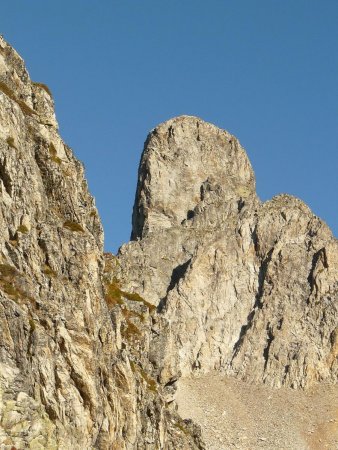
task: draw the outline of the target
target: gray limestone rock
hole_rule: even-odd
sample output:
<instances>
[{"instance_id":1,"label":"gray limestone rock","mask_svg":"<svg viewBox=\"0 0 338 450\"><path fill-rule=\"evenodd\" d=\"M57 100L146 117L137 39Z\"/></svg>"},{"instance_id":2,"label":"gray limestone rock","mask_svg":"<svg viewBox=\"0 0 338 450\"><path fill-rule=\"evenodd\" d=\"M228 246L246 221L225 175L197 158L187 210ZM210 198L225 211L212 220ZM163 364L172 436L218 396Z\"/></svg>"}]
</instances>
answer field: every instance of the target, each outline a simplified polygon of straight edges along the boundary
<instances>
[{"instance_id":1,"label":"gray limestone rock","mask_svg":"<svg viewBox=\"0 0 338 450\"><path fill-rule=\"evenodd\" d=\"M87 188L83 167L60 137L54 112L53 99L46 85L31 82L22 58L0 37L0 344L0 447L5 450L15 448L48 449L184 450L205 448L197 426L176 414L175 391L179 377L218 371L249 381L263 382L273 386L307 387L316 382L336 383L338 371L337 297L338 293L338 245L330 230L303 202L289 195L280 195L262 204L256 195L254 174L246 154L235 137L195 117L181 116L159 125L148 136L141 160L133 218L132 241L121 247L117 257L103 253L103 231L95 204Z\"/></svg>"},{"instance_id":2,"label":"gray limestone rock","mask_svg":"<svg viewBox=\"0 0 338 450\"><path fill-rule=\"evenodd\" d=\"M304 387L319 381L337 382L337 306L338 284L338 243L325 223L315 216L303 202L289 195L280 195L263 204L256 196L254 175L247 157L236 138L196 117L181 116L159 125L148 136L140 164L138 184L133 215L133 241L121 247L118 257L119 267L116 273L122 284L154 304L168 323L153 343L160 378L165 382L181 373L186 376L217 370L251 381L264 382L274 386Z\"/></svg>"},{"instance_id":3,"label":"gray limestone rock","mask_svg":"<svg viewBox=\"0 0 338 450\"><path fill-rule=\"evenodd\" d=\"M31 81L20 56L4 40L0 38L0 286L0 449L119 449L178 449L203 448L197 428L187 426L169 405L164 387L157 382L149 356L153 306L117 288L109 271L115 260L103 255L103 230L93 199L88 191L82 164L74 158L71 150L62 140L58 132L51 94L45 85Z\"/></svg>"}]
</instances>

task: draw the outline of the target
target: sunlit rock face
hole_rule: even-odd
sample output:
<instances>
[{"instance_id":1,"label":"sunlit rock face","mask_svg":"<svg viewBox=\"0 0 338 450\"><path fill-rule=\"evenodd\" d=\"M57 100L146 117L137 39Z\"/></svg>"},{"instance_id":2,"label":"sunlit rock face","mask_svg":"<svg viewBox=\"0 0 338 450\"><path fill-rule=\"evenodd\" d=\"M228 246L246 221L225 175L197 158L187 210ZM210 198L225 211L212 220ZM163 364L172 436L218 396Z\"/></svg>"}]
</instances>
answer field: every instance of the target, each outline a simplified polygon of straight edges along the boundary
<instances>
[{"instance_id":1,"label":"sunlit rock face","mask_svg":"<svg viewBox=\"0 0 338 450\"><path fill-rule=\"evenodd\" d=\"M118 288L111 272L116 260L110 255L103 256L103 235L101 223L92 197L88 191L82 164L74 158L72 151L62 140L58 132L52 97L46 85L31 82L22 58L1 37L0 44L0 313L0 448L5 449L145 449L179 449L202 448L197 429L190 423L183 422L168 404L168 394L158 382L149 358L151 329L156 314L152 306Z\"/></svg>"},{"instance_id":2,"label":"sunlit rock face","mask_svg":"<svg viewBox=\"0 0 338 450\"><path fill-rule=\"evenodd\" d=\"M262 381L273 386L303 387L319 381L335 382L337 378L337 337L338 245L329 228L301 201L289 195L280 195L262 204L256 196L254 174L246 154L234 136L196 117L182 116L168 121L155 128L147 138L141 160L133 216L132 242L120 248L118 276L124 286L138 293L156 306L168 323L168 328L153 338L154 353L158 356L161 347L160 377L167 381L182 373L186 375L217 370L251 381Z\"/></svg>"},{"instance_id":3,"label":"sunlit rock face","mask_svg":"<svg viewBox=\"0 0 338 450\"><path fill-rule=\"evenodd\" d=\"M121 247L118 257L103 253L103 231L96 207L87 187L83 167L59 135L52 97L47 86L31 81L21 57L1 37L0 42L0 345L0 447L6 449L145 449L150 450L205 449L198 428L190 421L183 421L176 412L175 388L181 374L188 376L217 370L245 380L268 383L273 386L305 387L320 381L331 383L337 382L337 338L338 247L330 229L297 198L281 195L263 204L256 195L254 175L246 154L237 140L227 132L194 117L182 116L161 124L149 134L141 160L133 218L132 241Z\"/></svg>"},{"instance_id":4,"label":"sunlit rock face","mask_svg":"<svg viewBox=\"0 0 338 450\"><path fill-rule=\"evenodd\" d=\"M237 140L227 132L197 118L188 116L182 116L168 121L158 126L148 137L142 157L139 172L139 178L133 216L133 238L144 237L153 232L177 226L190 219L195 215L195 209L217 201L223 203L239 198L246 198L251 195L255 196L255 184L254 175L246 154ZM213 220L210 216L209 222Z\"/></svg>"}]
</instances>

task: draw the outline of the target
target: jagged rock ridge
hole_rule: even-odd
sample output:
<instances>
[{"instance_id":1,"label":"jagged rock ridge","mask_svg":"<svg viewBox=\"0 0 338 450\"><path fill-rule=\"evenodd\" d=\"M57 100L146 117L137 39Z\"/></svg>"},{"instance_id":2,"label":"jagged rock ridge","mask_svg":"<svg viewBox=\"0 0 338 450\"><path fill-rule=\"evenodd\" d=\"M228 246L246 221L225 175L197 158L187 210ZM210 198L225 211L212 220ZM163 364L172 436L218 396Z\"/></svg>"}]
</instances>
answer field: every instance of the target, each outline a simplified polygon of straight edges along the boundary
<instances>
[{"instance_id":1,"label":"jagged rock ridge","mask_svg":"<svg viewBox=\"0 0 338 450\"><path fill-rule=\"evenodd\" d=\"M273 386L304 387L320 381L337 382L337 335L338 244L326 224L312 213L303 202L289 195L280 195L262 204L256 195L254 175L246 154L235 137L196 117L182 116L161 124L148 137L141 160L136 198L133 215L133 241L121 248L119 254L119 277L123 285L143 296L159 308L170 324L168 331L155 338L163 342L161 375L164 381L176 377L179 372L188 375L216 370L248 380L268 383Z\"/></svg>"},{"instance_id":2,"label":"jagged rock ridge","mask_svg":"<svg viewBox=\"0 0 338 450\"><path fill-rule=\"evenodd\" d=\"M0 223L1 229L0 252L0 447L5 450L26 448L35 449L179 449L202 448L196 427L189 422L184 422L167 403L163 387L157 382L149 356L150 329L156 320L153 305L118 289L111 273L115 258L103 258L103 233L99 217L85 180L83 168L59 136L51 94L45 85L31 82L22 58L0 37Z\"/></svg>"},{"instance_id":3,"label":"jagged rock ridge","mask_svg":"<svg viewBox=\"0 0 338 450\"><path fill-rule=\"evenodd\" d=\"M115 449L204 449L197 427L176 415L174 398L177 381L182 373L187 376L217 370L248 380L268 383L273 386L305 387L315 382L337 382L337 321L338 261L337 242L327 226L298 199L283 194L262 205L256 194L254 175L247 156L235 137L195 117L178 117L159 126L149 134L142 157L133 218L132 241L121 247L118 258L102 252L103 232L94 202L88 191L82 167L59 136L52 98L47 87L30 80L22 58L1 38L0 43L0 177L1 203L0 308L1 313L0 384L0 443L3 448Z\"/></svg>"}]
</instances>

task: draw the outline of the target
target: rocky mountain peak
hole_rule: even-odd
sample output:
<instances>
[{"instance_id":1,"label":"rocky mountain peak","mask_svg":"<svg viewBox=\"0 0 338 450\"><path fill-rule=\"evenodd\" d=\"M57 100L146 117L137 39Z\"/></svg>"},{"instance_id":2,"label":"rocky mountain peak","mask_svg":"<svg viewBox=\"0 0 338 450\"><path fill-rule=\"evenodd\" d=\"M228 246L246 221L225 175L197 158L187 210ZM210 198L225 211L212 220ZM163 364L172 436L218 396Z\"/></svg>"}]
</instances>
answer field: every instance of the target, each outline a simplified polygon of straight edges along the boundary
<instances>
[{"instance_id":1,"label":"rocky mountain peak","mask_svg":"<svg viewBox=\"0 0 338 450\"><path fill-rule=\"evenodd\" d=\"M37 119L42 124L57 129L58 125L56 120L52 95L49 89L45 84L31 81L23 60L19 54L8 44L2 36L0 36L0 90L5 93L14 103L15 107L20 109L26 115Z\"/></svg>"},{"instance_id":2,"label":"rocky mountain peak","mask_svg":"<svg viewBox=\"0 0 338 450\"><path fill-rule=\"evenodd\" d=\"M163 348L162 379L169 379L179 373L189 376L215 370L248 380L268 383L273 386L304 387L323 380L337 380L336 337L338 258L337 241L325 223L313 214L303 201L283 193L264 203L258 200L255 190L255 179L248 157L237 140L227 132L195 117L181 116L161 124L149 134L141 160L133 218L133 238L139 239L122 246L118 255L120 264L117 276L131 290L137 292L157 307L170 323L170 330Z\"/></svg>"},{"instance_id":3,"label":"rocky mountain peak","mask_svg":"<svg viewBox=\"0 0 338 450\"><path fill-rule=\"evenodd\" d=\"M133 216L133 224L132 239L143 237L159 230L181 225L193 218L198 211L210 204L219 205L255 196L255 180L253 170L245 152L236 138L227 132L196 117L188 116L180 116L162 123L151 132L146 141L140 164L137 190Z\"/></svg>"},{"instance_id":4,"label":"rocky mountain peak","mask_svg":"<svg viewBox=\"0 0 338 450\"><path fill-rule=\"evenodd\" d=\"M133 218L133 240L121 247L117 256L103 253L103 233L100 219L85 179L83 167L58 133L52 97L47 86L31 81L21 57L0 37L0 414L0 448L6 450L17 448L75 450L93 449L200 450L212 447L203 445L199 428L190 420L184 420L177 414L176 389L182 376L190 382L196 377L215 373L273 388L288 387L305 389L319 383L336 384L338 373L338 339L337 316L338 282L338 243L325 223L313 214L303 202L289 195L280 195L262 204L256 196L254 175L248 158L237 140L227 132L195 117L181 116L159 125L148 135L141 161Z\"/></svg>"}]
</instances>

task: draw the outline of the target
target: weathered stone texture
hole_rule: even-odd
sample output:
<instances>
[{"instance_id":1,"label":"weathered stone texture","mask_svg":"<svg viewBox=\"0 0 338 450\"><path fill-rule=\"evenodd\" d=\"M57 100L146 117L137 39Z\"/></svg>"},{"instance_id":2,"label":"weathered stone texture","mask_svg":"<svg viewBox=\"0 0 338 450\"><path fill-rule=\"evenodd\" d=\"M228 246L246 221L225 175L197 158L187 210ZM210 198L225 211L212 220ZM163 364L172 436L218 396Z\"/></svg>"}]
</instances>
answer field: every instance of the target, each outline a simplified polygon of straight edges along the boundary
<instances>
[{"instance_id":1,"label":"weathered stone texture","mask_svg":"<svg viewBox=\"0 0 338 450\"><path fill-rule=\"evenodd\" d=\"M263 381L274 386L304 387L318 381L336 382L337 378L337 340L338 244L326 224L313 214L303 202L289 195L280 195L263 204L256 196L254 175L246 155L237 140L228 133L195 117L182 116L165 122L151 132L146 142L140 165L139 178L133 217L133 241L121 247L118 257L120 264L117 274L123 284L146 298L159 308L170 325L162 333L163 362L161 368L164 379L175 377L178 372L187 375L218 370L252 381Z\"/></svg>"},{"instance_id":2,"label":"weathered stone texture","mask_svg":"<svg viewBox=\"0 0 338 450\"><path fill-rule=\"evenodd\" d=\"M102 227L93 199L88 191L83 168L59 136L53 108L53 100L46 85L32 83L19 55L1 37L0 45L0 233L0 447L4 449L20 448L43 449L154 449L201 448L197 430L181 420L167 404L166 395L152 375L152 367L148 359L151 321L150 307L112 287L109 268L112 263L108 256L105 263L102 249L103 237Z\"/></svg>"},{"instance_id":3,"label":"weathered stone texture","mask_svg":"<svg viewBox=\"0 0 338 450\"><path fill-rule=\"evenodd\" d=\"M103 230L93 199L88 191L83 168L59 136L51 94L46 86L31 81L20 56L1 37L0 45L0 352L0 448L63 449L204 449L198 428L177 415L174 397L180 374L188 376L217 370L248 381L263 382L273 386L306 387L317 382L336 383L338 374L337 353L338 244L328 227L301 201L289 195L280 195L262 204L256 195L254 174L247 156L235 137L195 117L182 116L159 125L148 135L141 161L133 218L132 241L122 246L117 257L103 253Z\"/></svg>"}]
</instances>

